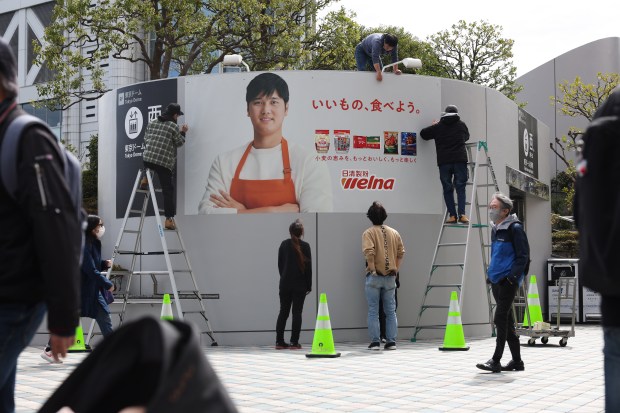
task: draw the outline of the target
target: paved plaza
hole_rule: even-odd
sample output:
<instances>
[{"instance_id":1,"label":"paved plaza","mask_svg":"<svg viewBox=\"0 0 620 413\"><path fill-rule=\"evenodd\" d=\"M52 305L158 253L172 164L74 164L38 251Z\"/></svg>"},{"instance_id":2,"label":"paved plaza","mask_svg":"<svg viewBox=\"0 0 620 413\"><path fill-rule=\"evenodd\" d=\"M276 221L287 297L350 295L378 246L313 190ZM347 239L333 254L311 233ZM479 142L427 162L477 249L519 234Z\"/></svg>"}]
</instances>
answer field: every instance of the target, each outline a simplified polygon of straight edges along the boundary
<instances>
[{"instance_id":1,"label":"paved plaza","mask_svg":"<svg viewBox=\"0 0 620 413\"><path fill-rule=\"evenodd\" d=\"M398 341L396 351L370 351L366 349L367 343L335 343L342 357L334 359L309 359L305 357L310 343L303 343L304 350L275 350L270 347L205 347L205 354L229 392L240 412L491 412L604 412L603 362L602 355L603 338L601 326L585 325L576 327L575 337L569 339L567 347L559 347L557 338L551 338L546 346L537 341L536 346L527 346L527 337L521 338L525 371L494 374L478 370L474 364L489 360L494 348L494 338L468 340L470 351L443 352L438 350L441 341L411 342L405 339ZM19 360L16 392L18 413L35 412L64 379L85 358L84 354L72 354L62 365L50 365L40 358L41 349L30 347L23 352ZM509 356L502 360L507 363Z\"/></svg>"}]
</instances>

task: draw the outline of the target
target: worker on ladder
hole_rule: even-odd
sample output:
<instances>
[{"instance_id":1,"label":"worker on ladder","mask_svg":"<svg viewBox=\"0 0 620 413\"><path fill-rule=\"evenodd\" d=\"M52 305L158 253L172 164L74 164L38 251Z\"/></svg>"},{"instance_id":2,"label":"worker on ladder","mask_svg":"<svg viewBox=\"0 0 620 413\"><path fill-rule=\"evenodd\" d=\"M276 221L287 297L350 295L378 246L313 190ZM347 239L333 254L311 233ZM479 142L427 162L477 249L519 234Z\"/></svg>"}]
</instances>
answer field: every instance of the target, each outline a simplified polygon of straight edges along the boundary
<instances>
[{"instance_id":1,"label":"worker on ladder","mask_svg":"<svg viewBox=\"0 0 620 413\"><path fill-rule=\"evenodd\" d=\"M444 197L449 217L446 223L454 224L458 222L468 224L469 220L465 213L466 186L468 178L467 164L468 160L465 146L465 142L469 140L470 135L466 124L461 120L456 105L448 105L439 121L434 121L432 125L422 129L419 135L425 140L435 139L437 160ZM456 188L458 208L458 216L454 201L454 190Z\"/></svg>"},{"instance_id":2,"label":"worker on ladder","mask_svg":"<svg viewBox=\"0 0 620 413\"><path fill-rule=\"evenodd\" d=\"M164 227L169 230L176 230L174 219L176 208L174 197L174 188L173 173L177 156L177 148L185 144L185 135L189 128L187 124L183 124L180 128L177 124L178 117L184 115L178 103L170 103L164 113L148 124L144 137L145 145L143 160L145 168L149 169L157 173L162 189L164 205L165 221ZM140 184L140 189L148 189L148 181L145 175Z\"/></svg>"}]
</instances>

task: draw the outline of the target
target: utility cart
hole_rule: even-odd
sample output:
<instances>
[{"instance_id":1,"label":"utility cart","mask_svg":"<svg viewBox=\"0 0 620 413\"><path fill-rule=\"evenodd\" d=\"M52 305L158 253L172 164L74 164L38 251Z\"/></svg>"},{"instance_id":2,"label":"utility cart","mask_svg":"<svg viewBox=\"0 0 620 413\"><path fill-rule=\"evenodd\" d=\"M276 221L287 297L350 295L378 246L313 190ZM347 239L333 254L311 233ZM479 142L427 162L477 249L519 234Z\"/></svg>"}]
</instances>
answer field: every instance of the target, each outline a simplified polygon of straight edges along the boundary
<instances>
[{"instance_id":1,"label":"utility cart","mask_svg":"<svg viewBox=\"0 0 620 413\"><path fill-rule=\"evenodd\" d=\"M525 280L519 288L515 300L513 309L520 307L523 309L521 317L517 317L517 312L513 311L516 318L521 320L521 322L516 322L516 331L517 335L530 337L528 341L528 346L534 346L537 339L541 340L542 344L547 344L550 337L560 337L559 346L566 347L569 337L575 337L575 332L576 302L577 278L562 277L556 281L558 287L557 308L557 315L555 324L539 322L540 321L531 322L530 311L528 300L528 292ZM572 300L572 309L570 325L570 329L562 329L561 326L560 308L563 301ZM527 313L528 326L523 326L523 321Z\"/></svg>"}]
</instances>

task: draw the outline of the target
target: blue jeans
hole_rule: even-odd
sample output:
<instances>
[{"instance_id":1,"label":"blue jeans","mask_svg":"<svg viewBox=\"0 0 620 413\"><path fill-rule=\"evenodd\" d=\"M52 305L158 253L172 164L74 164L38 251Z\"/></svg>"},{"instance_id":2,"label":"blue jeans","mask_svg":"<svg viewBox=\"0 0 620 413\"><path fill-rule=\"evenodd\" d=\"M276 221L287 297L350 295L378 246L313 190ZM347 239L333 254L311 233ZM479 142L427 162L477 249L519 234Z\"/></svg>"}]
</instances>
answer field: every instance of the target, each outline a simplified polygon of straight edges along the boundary
<instances>
[{"instance_id":1,"label":"blue jeans","mask_svg":"<svg viewBox=\"0 0 620 413\"><path fill-rule=\"evenodd\" d=\"M111 317L109 313L103 309L102 305L97 305L97 314L95 319L102 333L103 337L106 337L113 332Z\"/></svg>"},{"instance_id":2,"label":"blue jeans","mask_svg":"<svg viewBox=\"0 0 620 413\"><path fill-rule=\"evenodd\" d=\"M46 310L45 304L41 302L36 304L0 304L0 412L13 413L15 408L14 401L15 379L16 374L17 362L19 355L22 351L30 342L41 322Z\"/></svg>"},{"instance_id":3,"label":"blue jeans","mask_svg":"<svg viewBox=\"0 0 620 413\"><path fill-rule=\"evenodd\" d=\"M605 396L605 400L606 412L620 412L620 392L617 390L620 389L620 327L603 327L604 337L604 347L603 351L604 355Z\"/></svg>"},{"instance_id":4,"label":"blue jeans","mask_svg":"<svg viewBox=\"0 0 620 413\"><path fill-rule=\"evenodd\" d=\"M444 200L448 211L451 216L459 217L465 213L465 191L468 178L467 163L453 163L451 164L443 164L439 166L440 179L443 189ZM458 215L455 207L454 196L454 189L456 189L458 206Z\"/></svg>"},{"instance_id":5,"label":"blue jeans","mask_svg":"<svg viewBox=\"0 0 620 413\"><path fill-rule=\"evenodd\" d=\"M356 61L357 71L375 71L371 56L367 55L362 46L360 42L355 49L355 57ZM381 60L379 63L381 68L383 67Z\"/></svg>"},{"instance_id":6,"label":"blue jeans","mask_svg":"<svg viewBox=\"0 0 620 413\"><path fill-rule=\"evenodd\" d=\"M397 333L397 325L395 295L396 283L396 276L383 276L366 274L365 291L368 304L368 319L367 319L369 334L372 342L380 342L379 305L380 297L383 303L383 308L386 315L386 342L395 342Z\"/></svg>"}]
</instances>

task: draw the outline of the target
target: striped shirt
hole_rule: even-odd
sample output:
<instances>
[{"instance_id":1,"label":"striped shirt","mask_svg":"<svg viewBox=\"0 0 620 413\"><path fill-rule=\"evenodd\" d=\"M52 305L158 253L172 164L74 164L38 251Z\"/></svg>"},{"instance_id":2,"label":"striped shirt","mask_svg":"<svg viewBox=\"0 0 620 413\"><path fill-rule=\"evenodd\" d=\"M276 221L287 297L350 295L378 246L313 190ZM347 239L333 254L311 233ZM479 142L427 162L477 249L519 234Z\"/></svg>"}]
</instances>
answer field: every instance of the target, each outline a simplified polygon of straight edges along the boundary
<instances>
[{"instance_id":1,"label":"striped shirt","mask_svg":"<svg viewBox=\"0 0 620 413\"><path fill-rule=\"evenodd\" d=\"M185 142L185 138L181 133L178 126L175 122L168 120L164 120L160 117L148 124L145 134L145 149L143 155L143 160L166 168L172 171L176 162L177 152L176 148L182 146Z\"/></svg>"}]
</instances>

